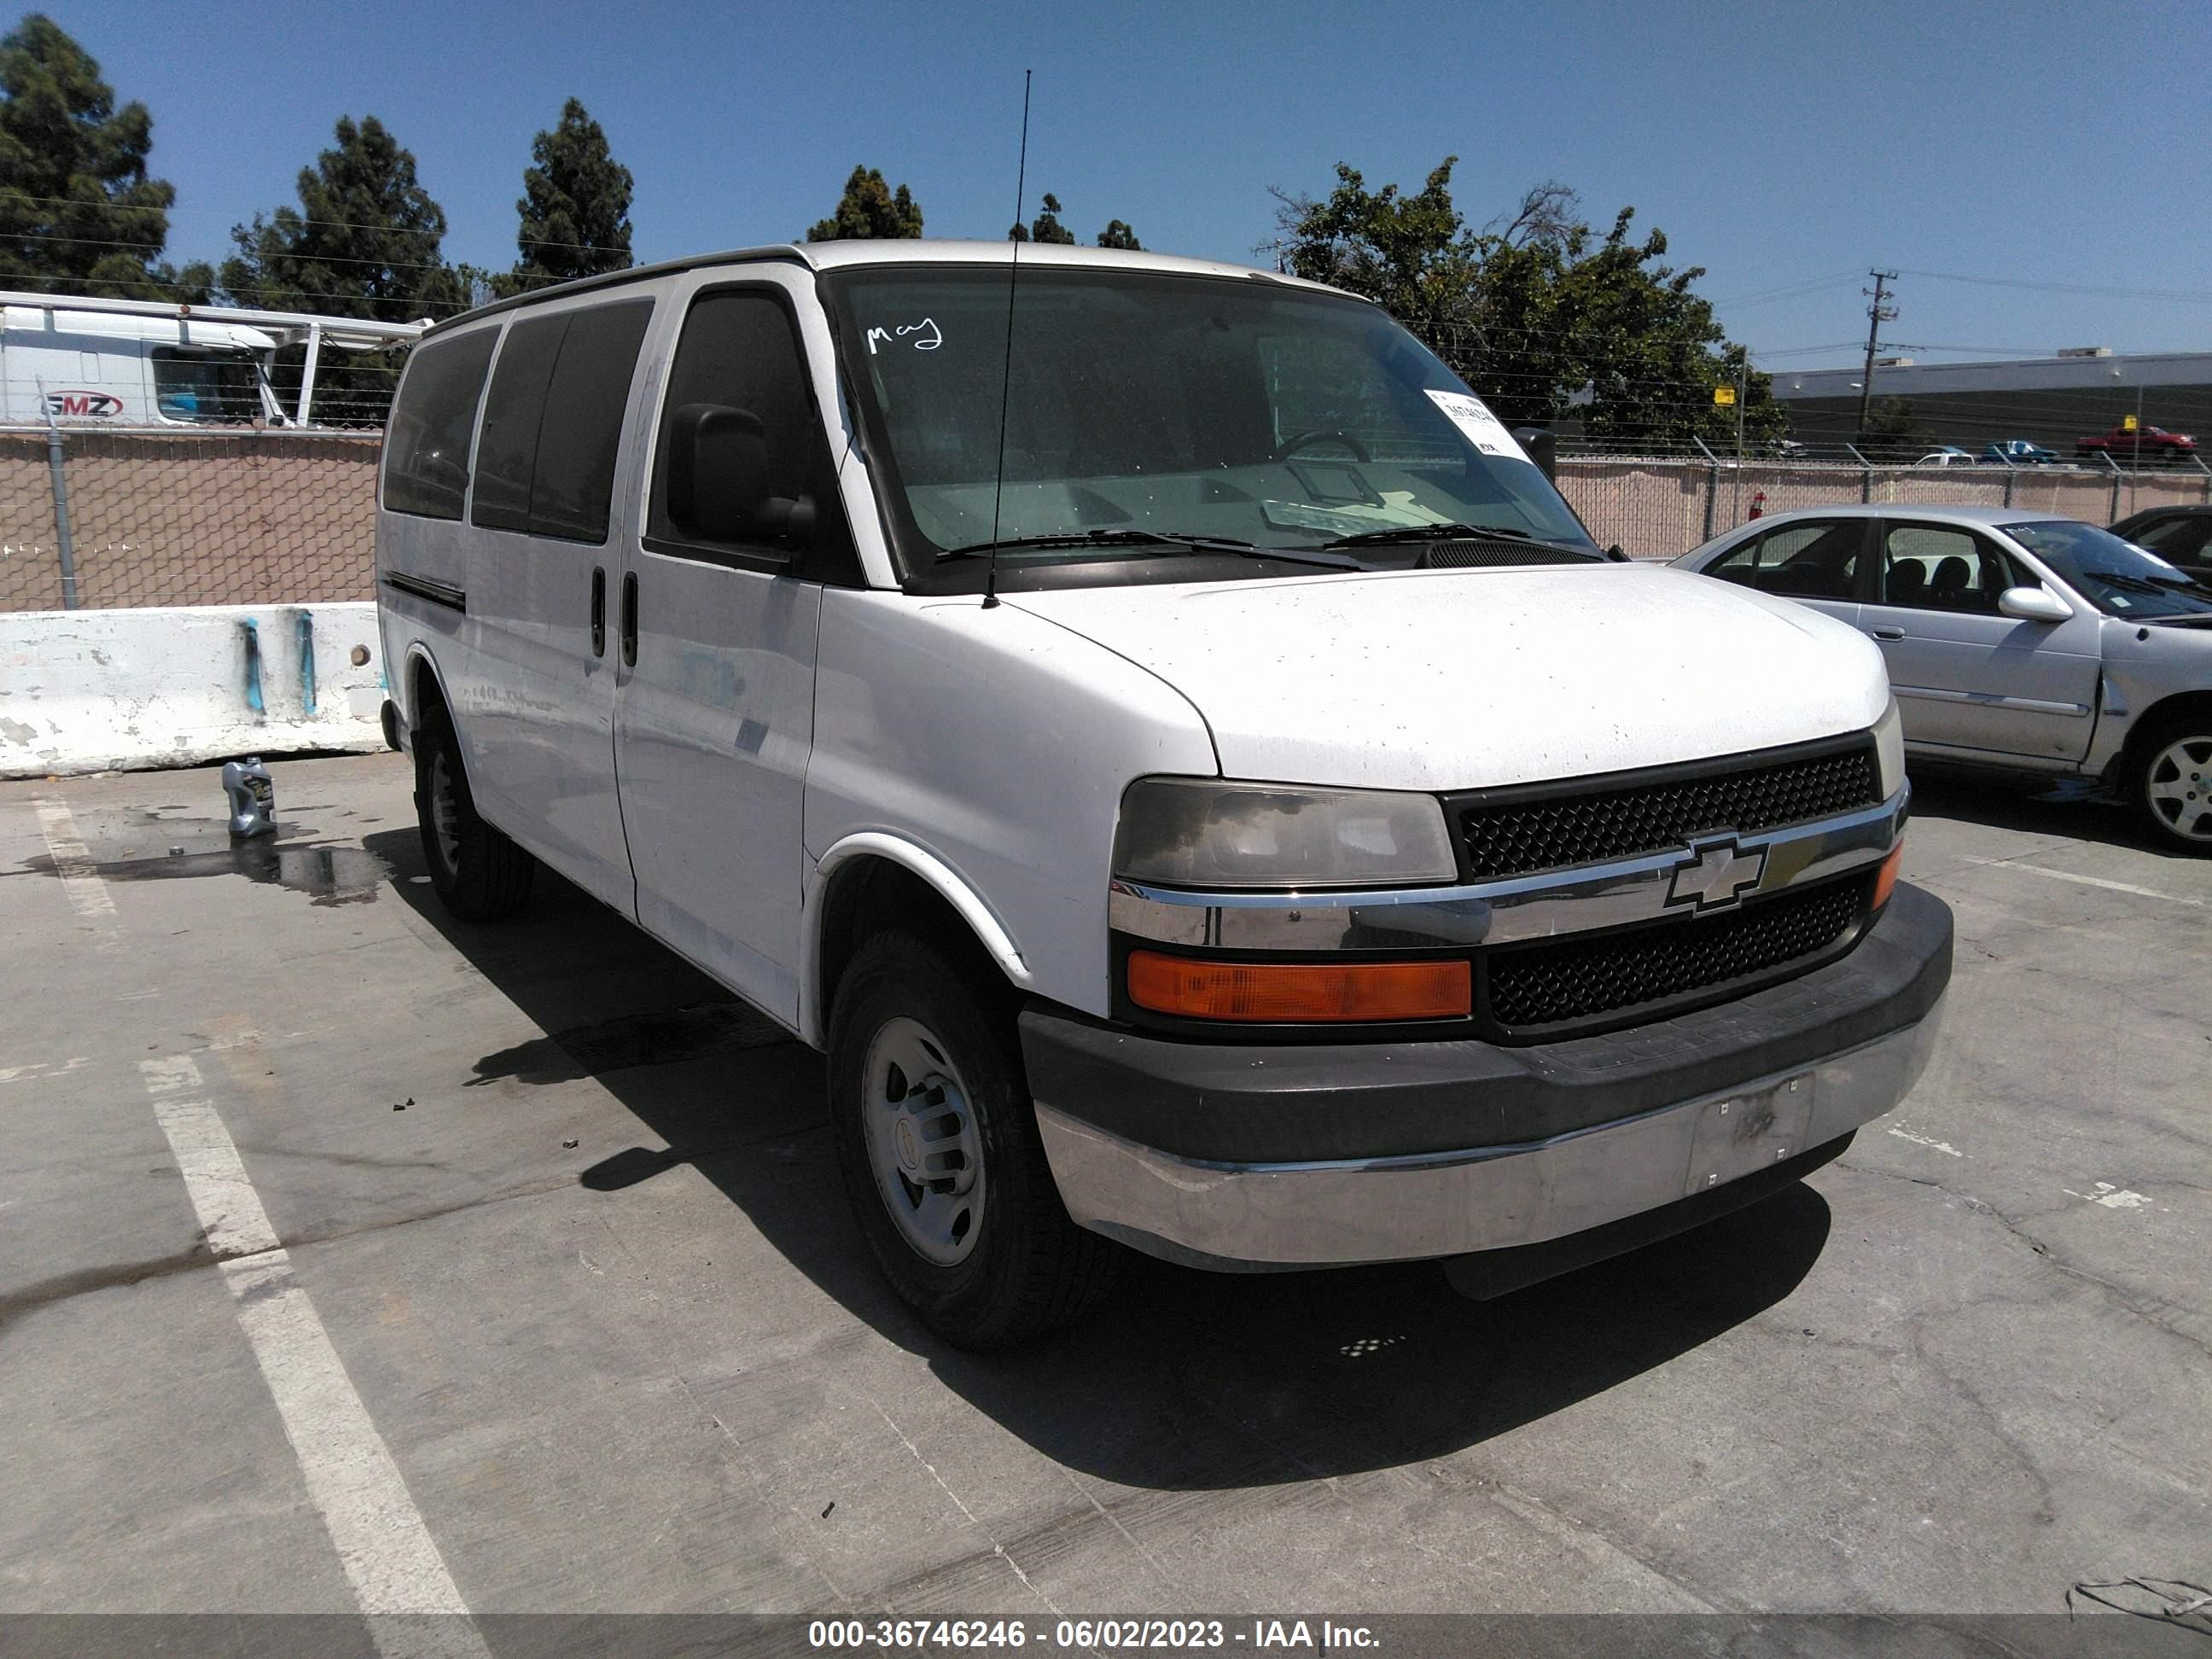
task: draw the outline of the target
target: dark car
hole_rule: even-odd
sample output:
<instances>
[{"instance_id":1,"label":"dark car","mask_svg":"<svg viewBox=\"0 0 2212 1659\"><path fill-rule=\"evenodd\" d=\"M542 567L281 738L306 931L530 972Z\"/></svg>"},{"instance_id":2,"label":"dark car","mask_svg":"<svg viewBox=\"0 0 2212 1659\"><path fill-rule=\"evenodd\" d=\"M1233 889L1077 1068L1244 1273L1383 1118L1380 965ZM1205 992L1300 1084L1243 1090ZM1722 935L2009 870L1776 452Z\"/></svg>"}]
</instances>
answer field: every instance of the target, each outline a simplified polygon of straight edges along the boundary
<instances>
[{"instance_id":1,"label":"dark car","mask_svg":"<svg viewBox=\"0 0 2212 1659\"><path fill-rule=\"evenodd\" d=\"M2155 553L2170 563L2204 580L2212 578L2212 505L2153 507L2138 513L2113 524L2111 533Z\"/></svg>"},{"instance_id":2,"label":"dark car","mask_svg":"<svg viewBox=\"0 0 2212 1659\"><path fill-rule=\"evenodd\" d=\"M2037 465L2055 463L2058 458L2056 451L2023 439L2014 439L1989 444L1982 452L1981 459L1984 465Z\"/></svg>"}]
</instances>

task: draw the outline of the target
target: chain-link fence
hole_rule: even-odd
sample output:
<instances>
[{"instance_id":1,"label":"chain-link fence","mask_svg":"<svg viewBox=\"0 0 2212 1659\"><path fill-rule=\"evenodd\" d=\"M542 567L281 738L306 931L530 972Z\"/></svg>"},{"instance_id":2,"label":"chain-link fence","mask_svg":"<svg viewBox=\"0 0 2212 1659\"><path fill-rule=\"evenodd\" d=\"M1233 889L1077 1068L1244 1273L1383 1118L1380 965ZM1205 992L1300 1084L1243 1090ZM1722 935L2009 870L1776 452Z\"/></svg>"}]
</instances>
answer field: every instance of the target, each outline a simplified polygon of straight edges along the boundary
<instances>
[{"instance_id":1,"label":"chain-link fence","mask_svg":"<svg viewBox=\"0 0 2212 1659\"><path fill-rule=\"evenodd\" d=\"M318 604L373 599L374 483L379 432L262 431L191 434L65 428L0 430L0 611L79 608L277 603Z\"/></svg>"},{"instance_id":2,"label":"chain-link fence","mask_svg":"<svg viewBox=\"0 0 2212 1659\"><path fill-rule=\"evenodd\" d=\"M2112 466L2053 467L1953 466L1923 468L1803 460L1575 455L1562 457L1557 465L1559 487L1601 544L1615 544L1638 558L1672 558L1751 519L1801 508L1857 502L2008 507L2104 525L2148 507L2212 503L2212 473L2194 465L2128 472Z\"/></svg>"},{"instance_id":3,"label":"chain-link fence","mask_svg":"<svg viewBox=\"0 0 2212 1659\"><path fill-rule=\"evenodd\" d=\"M67 428L0 429L0 611L68 608L66 577L73 570L77 607L231 604L319 604L374 599L374 476L380 436L376 432L262 431L196 434ZM2112 467L1912 468L1805 460L1575 455L1559 461L1559 486L1598 539L1642 558L1674 557L1757 514L1853 501L2012 506L2102 525L2149 507L2212 501L2212 474L2195 466L2127 472Z\"/></svg>"}]
</instances>

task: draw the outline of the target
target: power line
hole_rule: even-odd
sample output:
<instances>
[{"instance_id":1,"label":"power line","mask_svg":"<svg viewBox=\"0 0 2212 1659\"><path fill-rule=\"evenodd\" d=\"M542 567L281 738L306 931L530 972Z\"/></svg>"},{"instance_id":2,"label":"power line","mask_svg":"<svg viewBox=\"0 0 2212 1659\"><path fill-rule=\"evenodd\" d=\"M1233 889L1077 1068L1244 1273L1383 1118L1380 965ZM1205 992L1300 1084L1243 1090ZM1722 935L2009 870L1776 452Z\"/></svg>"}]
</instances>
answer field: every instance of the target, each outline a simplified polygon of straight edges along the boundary
<instances>
[{"instance_id":1,"label":"power line","mask_svg":"<svg viewBox=\"0 0 2212 1659\"><path fill-rule=\"evenodd\" d=\"M1923 278L1985 286L2086 295L2195 303L2212 303L2212 290L2140 289L2043 282L2025 279L1907 270L1901 274Z\"/></svg>"},{"instance_id":2,"label":"power line","mask_svg":"<svg viewBox=\"0 0 2212 1659\"><path fill-rule=\"evenodd\" d=\"M1847 273L1838 276L1816 279L1707 301L1717 308L1723 306L1741 308L1804 295L1850 284L1860 280L1856 273Z\"/></svg>"}]
</instances>

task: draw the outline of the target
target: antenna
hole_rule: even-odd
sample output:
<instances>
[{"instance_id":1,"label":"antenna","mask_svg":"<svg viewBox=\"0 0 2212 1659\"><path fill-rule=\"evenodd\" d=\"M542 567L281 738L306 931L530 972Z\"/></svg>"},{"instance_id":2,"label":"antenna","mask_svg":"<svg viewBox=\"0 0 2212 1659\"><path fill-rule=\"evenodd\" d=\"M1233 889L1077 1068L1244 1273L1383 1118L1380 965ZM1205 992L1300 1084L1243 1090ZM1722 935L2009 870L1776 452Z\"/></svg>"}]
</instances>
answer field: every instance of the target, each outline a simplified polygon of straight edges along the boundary
<instances>
[{"instance_id":1,"label":"antenna","mask_svg":"<svg viewBox=\"0 0 2212 1659\"><path fill-rule=\"evenodd\" d=\"M1000 428L991 539L987 556L987 583L982 608L994 608L999 603L995 592L996 562L1003 496L1004 469L1015 316L1014 304L1018 270L1019 239L1012 240L1009 282L1006 356L1003 374ZM1015 226L1019 229L1025 203L1026 138L1029 122L1030 82L1033 71L1025 70L1023 118L1018 176L1018 192Z\"/></svg>"}]
</instances>

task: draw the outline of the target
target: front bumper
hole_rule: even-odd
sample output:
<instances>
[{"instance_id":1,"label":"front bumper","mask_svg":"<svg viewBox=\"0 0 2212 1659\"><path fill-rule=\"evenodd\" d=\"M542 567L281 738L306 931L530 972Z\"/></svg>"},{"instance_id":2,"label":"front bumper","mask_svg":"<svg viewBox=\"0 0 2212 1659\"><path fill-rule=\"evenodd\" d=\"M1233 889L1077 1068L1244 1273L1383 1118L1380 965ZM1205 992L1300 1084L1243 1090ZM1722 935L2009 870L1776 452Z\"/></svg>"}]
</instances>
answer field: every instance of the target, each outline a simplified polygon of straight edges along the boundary
<instances>
[{"instance_id":1,"label":"front bumper","mask_svg":"<svg viewBox=\"0 0 2212 1659\"><path fill-rule=\"evenodd\" d=\"M1032 1010L1020 1027L1044 1148L1067 1210L1078 1223L1155 1255L1218 1269L1296 1267L1449 1256L1545 1243L1657 1210L1828 1145L1897 1105L1923 1073L1936 1042L1951 964L1952 918L1941 900L1904 884L1857 948L1840 961L1733 1002L1626 1030L1521 1049L1464 1041L1309 1047L1173 1043Z\"/></svg>"}]
</instances>

